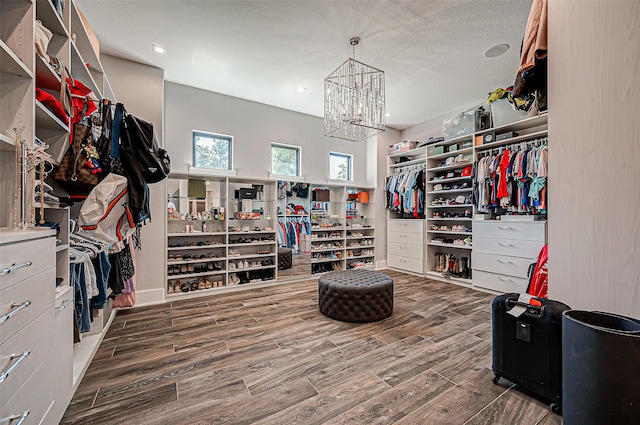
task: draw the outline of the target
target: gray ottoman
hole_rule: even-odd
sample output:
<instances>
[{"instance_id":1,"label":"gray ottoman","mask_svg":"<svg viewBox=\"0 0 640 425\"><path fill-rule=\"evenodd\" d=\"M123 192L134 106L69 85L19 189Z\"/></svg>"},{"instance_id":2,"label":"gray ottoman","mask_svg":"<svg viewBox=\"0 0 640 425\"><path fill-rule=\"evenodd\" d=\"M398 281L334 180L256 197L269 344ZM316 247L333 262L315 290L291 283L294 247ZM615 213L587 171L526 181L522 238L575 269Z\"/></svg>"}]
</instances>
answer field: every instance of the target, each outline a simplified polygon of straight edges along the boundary
<instances>
[{"instance_id":1,"label":"gray ottoman","mask_svg":"<svg viewBox=\"0 0 640 425\"><path fill-rule=\"evenodd\" d=\"M342 271L330 272L320 277L318 282L319 296L319 309L325 315L333 319L348 322L368 323L380 320L391 316L393 309L393 280L384 273L368 270L357 269Z\"/></svg>"}]
</instances>

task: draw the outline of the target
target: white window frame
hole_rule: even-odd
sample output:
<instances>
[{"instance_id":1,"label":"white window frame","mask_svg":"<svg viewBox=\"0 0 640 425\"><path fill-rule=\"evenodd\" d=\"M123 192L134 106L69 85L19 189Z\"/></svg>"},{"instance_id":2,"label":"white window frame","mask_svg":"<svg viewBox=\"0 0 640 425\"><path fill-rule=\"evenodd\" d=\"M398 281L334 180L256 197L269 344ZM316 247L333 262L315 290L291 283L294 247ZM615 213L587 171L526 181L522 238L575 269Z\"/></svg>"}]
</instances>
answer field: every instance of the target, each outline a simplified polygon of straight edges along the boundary
<instances>
[{"instance_id":1,"label":"white window frame","mask_svg":"<svg viewBox=\"0 0 640 425\"><path fill-rule=\"evenodd\" d=\"M205 171L213 173L224 173L233 172L234 146L234 136L198 130L192 130L192 163L189 170L196 170ZM220 139L226 139L228 142L228 150L229 160L228 169L203 167L196 165L196 136L204 137L208 137Z\"/></svg>"},{"instance_id":2,"label":"white window frame","mask_svg":"<svg viewBox=\"0 0 640 425\"><path fill-rule=\"evenodd\" d=\"M297 153L297 164L296 168L297 174L293 176L276 174L272 168L271 170L270 177L274 178L278 178L283 177L283 180L294 181L298 179L302 178L302 147L300 146L293 145L276 142L271 142L270 147L270 156L271 168L273 165L273 147L295 150Z\"/></svg>"},{"instance_id":3,"label":"white window frame","mask_svg":"<svg viewBox=\"0 0 640 425\"><path fill-rule=\"evenodd\" d=\"M329 154L329 159L328 163L329 167L328 174L329 172L329 180L335 182L353 182L354 171L353 166L354 168L353 154L349 154L340 152L330 151ZM331 175L331 158L332 156L348 158L348 175L346 180L334 178Z\"/></svg>"}]
</instances>

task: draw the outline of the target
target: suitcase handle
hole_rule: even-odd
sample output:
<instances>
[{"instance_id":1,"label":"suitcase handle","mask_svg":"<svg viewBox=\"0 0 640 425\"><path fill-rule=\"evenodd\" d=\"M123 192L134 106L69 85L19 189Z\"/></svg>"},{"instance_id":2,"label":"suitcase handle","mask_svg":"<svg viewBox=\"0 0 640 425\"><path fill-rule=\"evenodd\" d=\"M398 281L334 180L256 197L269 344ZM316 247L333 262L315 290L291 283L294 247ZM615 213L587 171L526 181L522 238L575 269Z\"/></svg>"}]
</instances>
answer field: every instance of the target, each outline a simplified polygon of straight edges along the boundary
<instances>
[{"instance_id":1,"label":"suitcase handle","mask_svg":"<svg viewBox=\"0 0 640 425\"><path fill-rule=\"evenodd\" d=\"M527 309L524 313L533 318L540 319L544 318L545 307L544 305L540 307L538 306L528 304L517 301L516 299L509 298L505 301L508 308L512 308L516 305L526 307Z\"/></svg>"}]
</instances>

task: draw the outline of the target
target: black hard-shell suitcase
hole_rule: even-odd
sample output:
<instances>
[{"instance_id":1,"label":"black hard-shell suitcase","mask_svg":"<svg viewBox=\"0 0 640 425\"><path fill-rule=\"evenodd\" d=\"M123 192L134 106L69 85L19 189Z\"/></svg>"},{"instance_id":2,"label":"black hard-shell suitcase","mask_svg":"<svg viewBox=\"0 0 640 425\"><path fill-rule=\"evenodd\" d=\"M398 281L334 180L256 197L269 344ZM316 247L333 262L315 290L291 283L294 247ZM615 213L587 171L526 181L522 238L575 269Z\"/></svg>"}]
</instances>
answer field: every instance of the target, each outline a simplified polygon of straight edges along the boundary
<instances>
[{"instance_id":1,"label":"black hard-shell suitcase","mask_svg":"<svg viewBox=\"0 0 640 425\"><path fill-rule=\"evenodd\" d=\"M562 329L561 320L563 311L571 308L563 303L546 299L536 299L541 303L541 307L518 303L519 294L511 293L498 296L492 302L492 354L494 378L493 382L497 384L501 376L516 384L517 387L535 394L548 401L552 410L557 413L561 411L562 377ZM516 305L527 306L527 311L517 318L507 313Z\"/></svg>"}]
</instances>

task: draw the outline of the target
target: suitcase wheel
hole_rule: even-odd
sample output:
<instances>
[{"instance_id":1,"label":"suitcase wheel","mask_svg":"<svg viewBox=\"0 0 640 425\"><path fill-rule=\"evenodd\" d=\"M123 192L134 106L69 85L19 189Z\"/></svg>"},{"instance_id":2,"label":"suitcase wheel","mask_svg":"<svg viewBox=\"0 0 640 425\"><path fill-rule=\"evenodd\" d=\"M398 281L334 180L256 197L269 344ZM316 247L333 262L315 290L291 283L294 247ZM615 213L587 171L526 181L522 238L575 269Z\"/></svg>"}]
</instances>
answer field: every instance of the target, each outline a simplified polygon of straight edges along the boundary
<instances>
[{"instance_id":1,"label":"suitcase wheel","mask_svg":"<svg viewBox=\"0 0 640 425\"><path fill-rule=\"evenodd\" d=\"M500 376L498 375L494 375L493 379L492 377L492 381L494 384L498 384L499 380L500 380Z\"/></svg>"},{"instance_id":2,"label":"suitcase wheel","mask_svg":"<svg viewBox=\"0 0 640 425\"><path fill-rule=\"evenodd\" d=\"M561 407L559 403L551 403L550 406L550 408L553 413L560 414L561 412Z\"/></svg>"}]
</instances>

